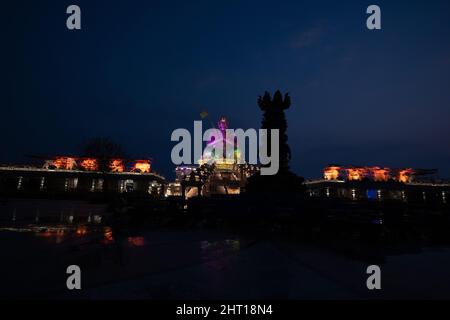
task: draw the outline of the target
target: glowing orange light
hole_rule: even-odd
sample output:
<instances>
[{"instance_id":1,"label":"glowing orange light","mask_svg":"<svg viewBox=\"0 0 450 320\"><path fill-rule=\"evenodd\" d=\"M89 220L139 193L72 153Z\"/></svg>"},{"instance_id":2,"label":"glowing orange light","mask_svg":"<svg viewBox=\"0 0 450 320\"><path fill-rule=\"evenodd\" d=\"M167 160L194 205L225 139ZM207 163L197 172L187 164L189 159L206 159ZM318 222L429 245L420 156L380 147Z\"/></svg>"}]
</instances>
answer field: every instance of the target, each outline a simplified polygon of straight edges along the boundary
<instances>
[{"instance_id":1,"label":"glowing orange light","mask_svg":"<svg viewBox=\"0 0 450 320\"><path fill-rule=\"evenodd\" d=\"M139 247L144 246L145 242L144 237L128 237L128 243L132 246Z\"/></svg>"},{"instance_id":2,"label":"glowing orange light","mask_svg":"<svg viewBox=\"0 0 450 320\"><path fill-rule=\"evenodd\" d=\"M53 163L56 168L59 169L72 170L76 167L76 163L74 158L66 157L59 157L55 159Z\"/></svg>"},{"instance_id":3,"label":"glowing orange light","mask_svg":"<svg viewBox=\"0 0 450 320\"><path fill-rule=\"evenodd\" d=\"M337 180L339 176L339 170L342 168L335 166L331 166L333 167L328 167L324 169L324 178L327 180Z\"/></svg>"},{"instance_id":4,"label":"glowing orange light","mask_svg":"<svg viewBox=\"0 0 450 320\"><path fill-rule=\"evenodd\" d=\"M85 159L79 164L87 171L97 171L98 169L98 163L96 159Z\"/></svg>"},{"instance_id":5,"label":"glowing orange light","mask_svg":"<svg viewBox=\"0 0 450 320\"><path fill-rule=\"evenodd\" d=\"M348 179L350 181L359 181L363 179L367 174L367 170L364 168L349 168L347 169Z\"/></svg>"},{"instance_id":6,"label":"glowing orange light","mask_svg":"<svg viewBox=\"0 0 450 320\"><path fill-rule=\"evenodd\" d=\"M119 159L112 159L110 163L110 168L111 172L122 172L124 171L124 167L123 160Z\"/></svg>"},{"instance_id":7,"label":"glowing orange light","mask_svg":"<svg viewBox=\"0 0 450 320\"><path fill-rule=\"evenodd\" d=\"M137 160L134 166L134 167L133 171L137 171L143 173L150 173L151 166L149 160Z\"/></svg>"},{"instance_id":8,"label":"glowing orange light","mask_svg":"<svg viewBox=\"0 0 450 320\"><path fill-rule=\"evenodd\" d=\"M54 234L53 234L49 231L42 231L44 232L40 232L36 233L36 235L41 237L48 238L54 236Z\"/></svg>"},{"instance_id":9,"label":"glowing orange light","mask_svg":"<svg viewBox=\"0 0 450 320\"><path fill-rule=\"evenodd\" d=\"M410 168L406 169L404 169L399 171L398 176L398 181L405 183L407 183L409 182L411 177L414 173L414 170Z\"/></svg>"},{"instance_id":10,"label":"glowing orange light","mask_svg":"<svg viewBox=\"0 0 450 320\"><path fill-rule=\"evenodd\" d=\"M76 235L79 236L85 236L87 233L87 227L83 227L81 226L77 228L76 231Z\"/></svg>"},{"instance_id":11,"label":"glowing orange light","mask_svg":"<svg viewBox=\"0 0 450 320\"><path fill-rule=\"evenodd\" d=\"M388 181L390 178L390 169L386 168L373 167L375 168L371 168L372 176L373 174L373 179L376 181Z\"/></svg>"},{"instance_id":12,"label":"glowing orange light","mask_svg":"<svg viewBox=\"0 0 450 320\"><path fill-rule=\"evenodd\" d=\"M59 228L50 228L52 229L47 229L44 231L37 231L36 234L37 236L48 237L63 237L64 235L64 230Z\"/></svg>"},{"instance_id":13,"label":"glowing orange light","mask_svg":"<svg viewBox=\"0 0 450 320\"><path fill-rule=\"evenodd\" d=\"M105 227L104 232L104 238L101 242L104 244L108 244L114 241L112 229L109 227Z\"/></svg>"}]
</instances>

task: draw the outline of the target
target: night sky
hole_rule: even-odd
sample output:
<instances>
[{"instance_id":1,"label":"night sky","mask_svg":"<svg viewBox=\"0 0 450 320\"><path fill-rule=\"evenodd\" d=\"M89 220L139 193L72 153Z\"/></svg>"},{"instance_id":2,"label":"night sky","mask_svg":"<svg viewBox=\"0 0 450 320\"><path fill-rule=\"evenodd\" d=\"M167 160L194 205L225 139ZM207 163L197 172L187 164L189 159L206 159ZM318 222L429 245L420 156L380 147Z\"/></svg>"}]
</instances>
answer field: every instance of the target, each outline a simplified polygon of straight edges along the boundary
<instances>
[{"instance_id":1,"label":"night sky","mask_svg":"<svg viewBox=\"0 0 450 320\"><path fill-rule=\"evenodd\" d=\"M291 166L295 172L308 178L321 176L321 169L329 163L402 167L439 168L442 177L450 177L450 1L229 1L117 1L81 0L27 1L2 1L1 92L0 163L30 162L24 155L31 154L51 155L79 152L84 141L97 136L108 136L120 143L132 157L152 156L155 170L172 178L174 167L170 161L171 133L176 128L193 129L193 121L200 119L199 113L206 109L213 119L225 114L234 128L260 128L262 114L256 103L258 95L278 89L290 93L293 103L287 112L289 141L293 155ZM82 13L82 31L69 31L66 27L66 7L71 4L80 5ZM382 31L369 31L366 27L366 8L371 4L380 5L382 12Z\"/></svg>"}]
</instances>

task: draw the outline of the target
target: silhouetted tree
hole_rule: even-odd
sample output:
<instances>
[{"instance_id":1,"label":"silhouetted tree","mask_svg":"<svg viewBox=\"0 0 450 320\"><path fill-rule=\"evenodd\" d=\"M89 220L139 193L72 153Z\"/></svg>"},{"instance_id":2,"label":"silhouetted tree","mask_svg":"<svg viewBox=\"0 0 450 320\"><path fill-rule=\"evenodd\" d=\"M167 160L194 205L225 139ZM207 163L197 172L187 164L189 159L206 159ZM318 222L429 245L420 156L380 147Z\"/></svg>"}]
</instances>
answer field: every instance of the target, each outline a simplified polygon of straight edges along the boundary
<instances>
[{"instance_id":1,"label":"silhouetted tree","mask_svg":"<svg viewBox=\"0 0 450 320\"><path fill-rule=\"evenodd\" d=\"M125 152L122 146L114 141L110 138L106 137L98 137L88 140L82 147L82 156L85 157L96 158L99 162L99 167L101 171L109 171L109 161L112 159L122 159L126 158Z\"/></svg>"}]
</instances>

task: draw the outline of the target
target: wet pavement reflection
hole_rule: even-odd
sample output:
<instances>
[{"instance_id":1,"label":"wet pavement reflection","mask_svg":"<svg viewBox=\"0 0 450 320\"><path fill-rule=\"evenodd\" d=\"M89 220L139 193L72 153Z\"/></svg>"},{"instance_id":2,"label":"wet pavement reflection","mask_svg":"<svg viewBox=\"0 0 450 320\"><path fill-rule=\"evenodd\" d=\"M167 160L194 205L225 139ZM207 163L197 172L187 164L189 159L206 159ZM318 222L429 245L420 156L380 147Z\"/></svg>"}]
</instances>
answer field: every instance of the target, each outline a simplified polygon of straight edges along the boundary
<instances>
[{"instance_id":1,"label":"wet pavement reflection","mask_svg":"<svg viewBox=\"0 0 450 320\"><path fill-rule=\"evenodd\" d=\"M130 230L110 223L105 208L76 203L62 203L68 215L61 215L61 208L27 208L35 214L26 213L27 207L23 203L16 209L9 207L7 213L0 211L2 218L0 224L1 275L0 298L77 299L341 299L394 298L450 298L449 268L450 264L450 251L446 248L427 248L419 252L386 256L382 264L383 276L382 292L369 292L366 287L366 270L368 263L326 248L287 240L264 237L240 236L224 232L199 229L194 230L176 229L144 229ZM73 264L80 266L82 273L82 291L69 291L66 287L66 268Z\"/></svg>"}]
</instances>

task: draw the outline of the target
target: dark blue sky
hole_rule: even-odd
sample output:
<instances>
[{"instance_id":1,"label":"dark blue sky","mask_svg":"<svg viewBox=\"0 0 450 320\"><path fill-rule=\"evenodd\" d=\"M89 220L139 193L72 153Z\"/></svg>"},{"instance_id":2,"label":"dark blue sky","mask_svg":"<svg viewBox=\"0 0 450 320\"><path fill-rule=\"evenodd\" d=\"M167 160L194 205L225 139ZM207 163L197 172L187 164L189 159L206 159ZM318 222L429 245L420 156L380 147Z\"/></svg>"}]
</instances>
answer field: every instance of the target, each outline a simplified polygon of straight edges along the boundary
<instances>
[{"instance_id":1,"label":"dark blue sky","mask_svg":"<svg viewBox=\"0 0 450 320\"><path fill-rule=\"evenodd\" d=\"M182 127L191 129L201 110L208 110L213 119L226 114L232 127L259 128L262 115L255 102L259 94L278 89L291 93L293 105L287 112L289 141L293 154L291 166L295 172L306 177L319 177L323 167L329 163L439 168L442 176L450 177L450 1L437 1L219 1L79 1L19 1L2 4L1 100L2 112L0 134L1 162L27 161L24 154L52 154L77 153L82 142L94 136L109 136L124 145L131 156L153 156L155 169L170 176L173 169L170 159L172 130ZM365 28L366 7L377 3L382 9L382 31L370 31ZM66 6L77 3L82 9L82 31L66 30Z\"/></svg>"}]
</instances>

